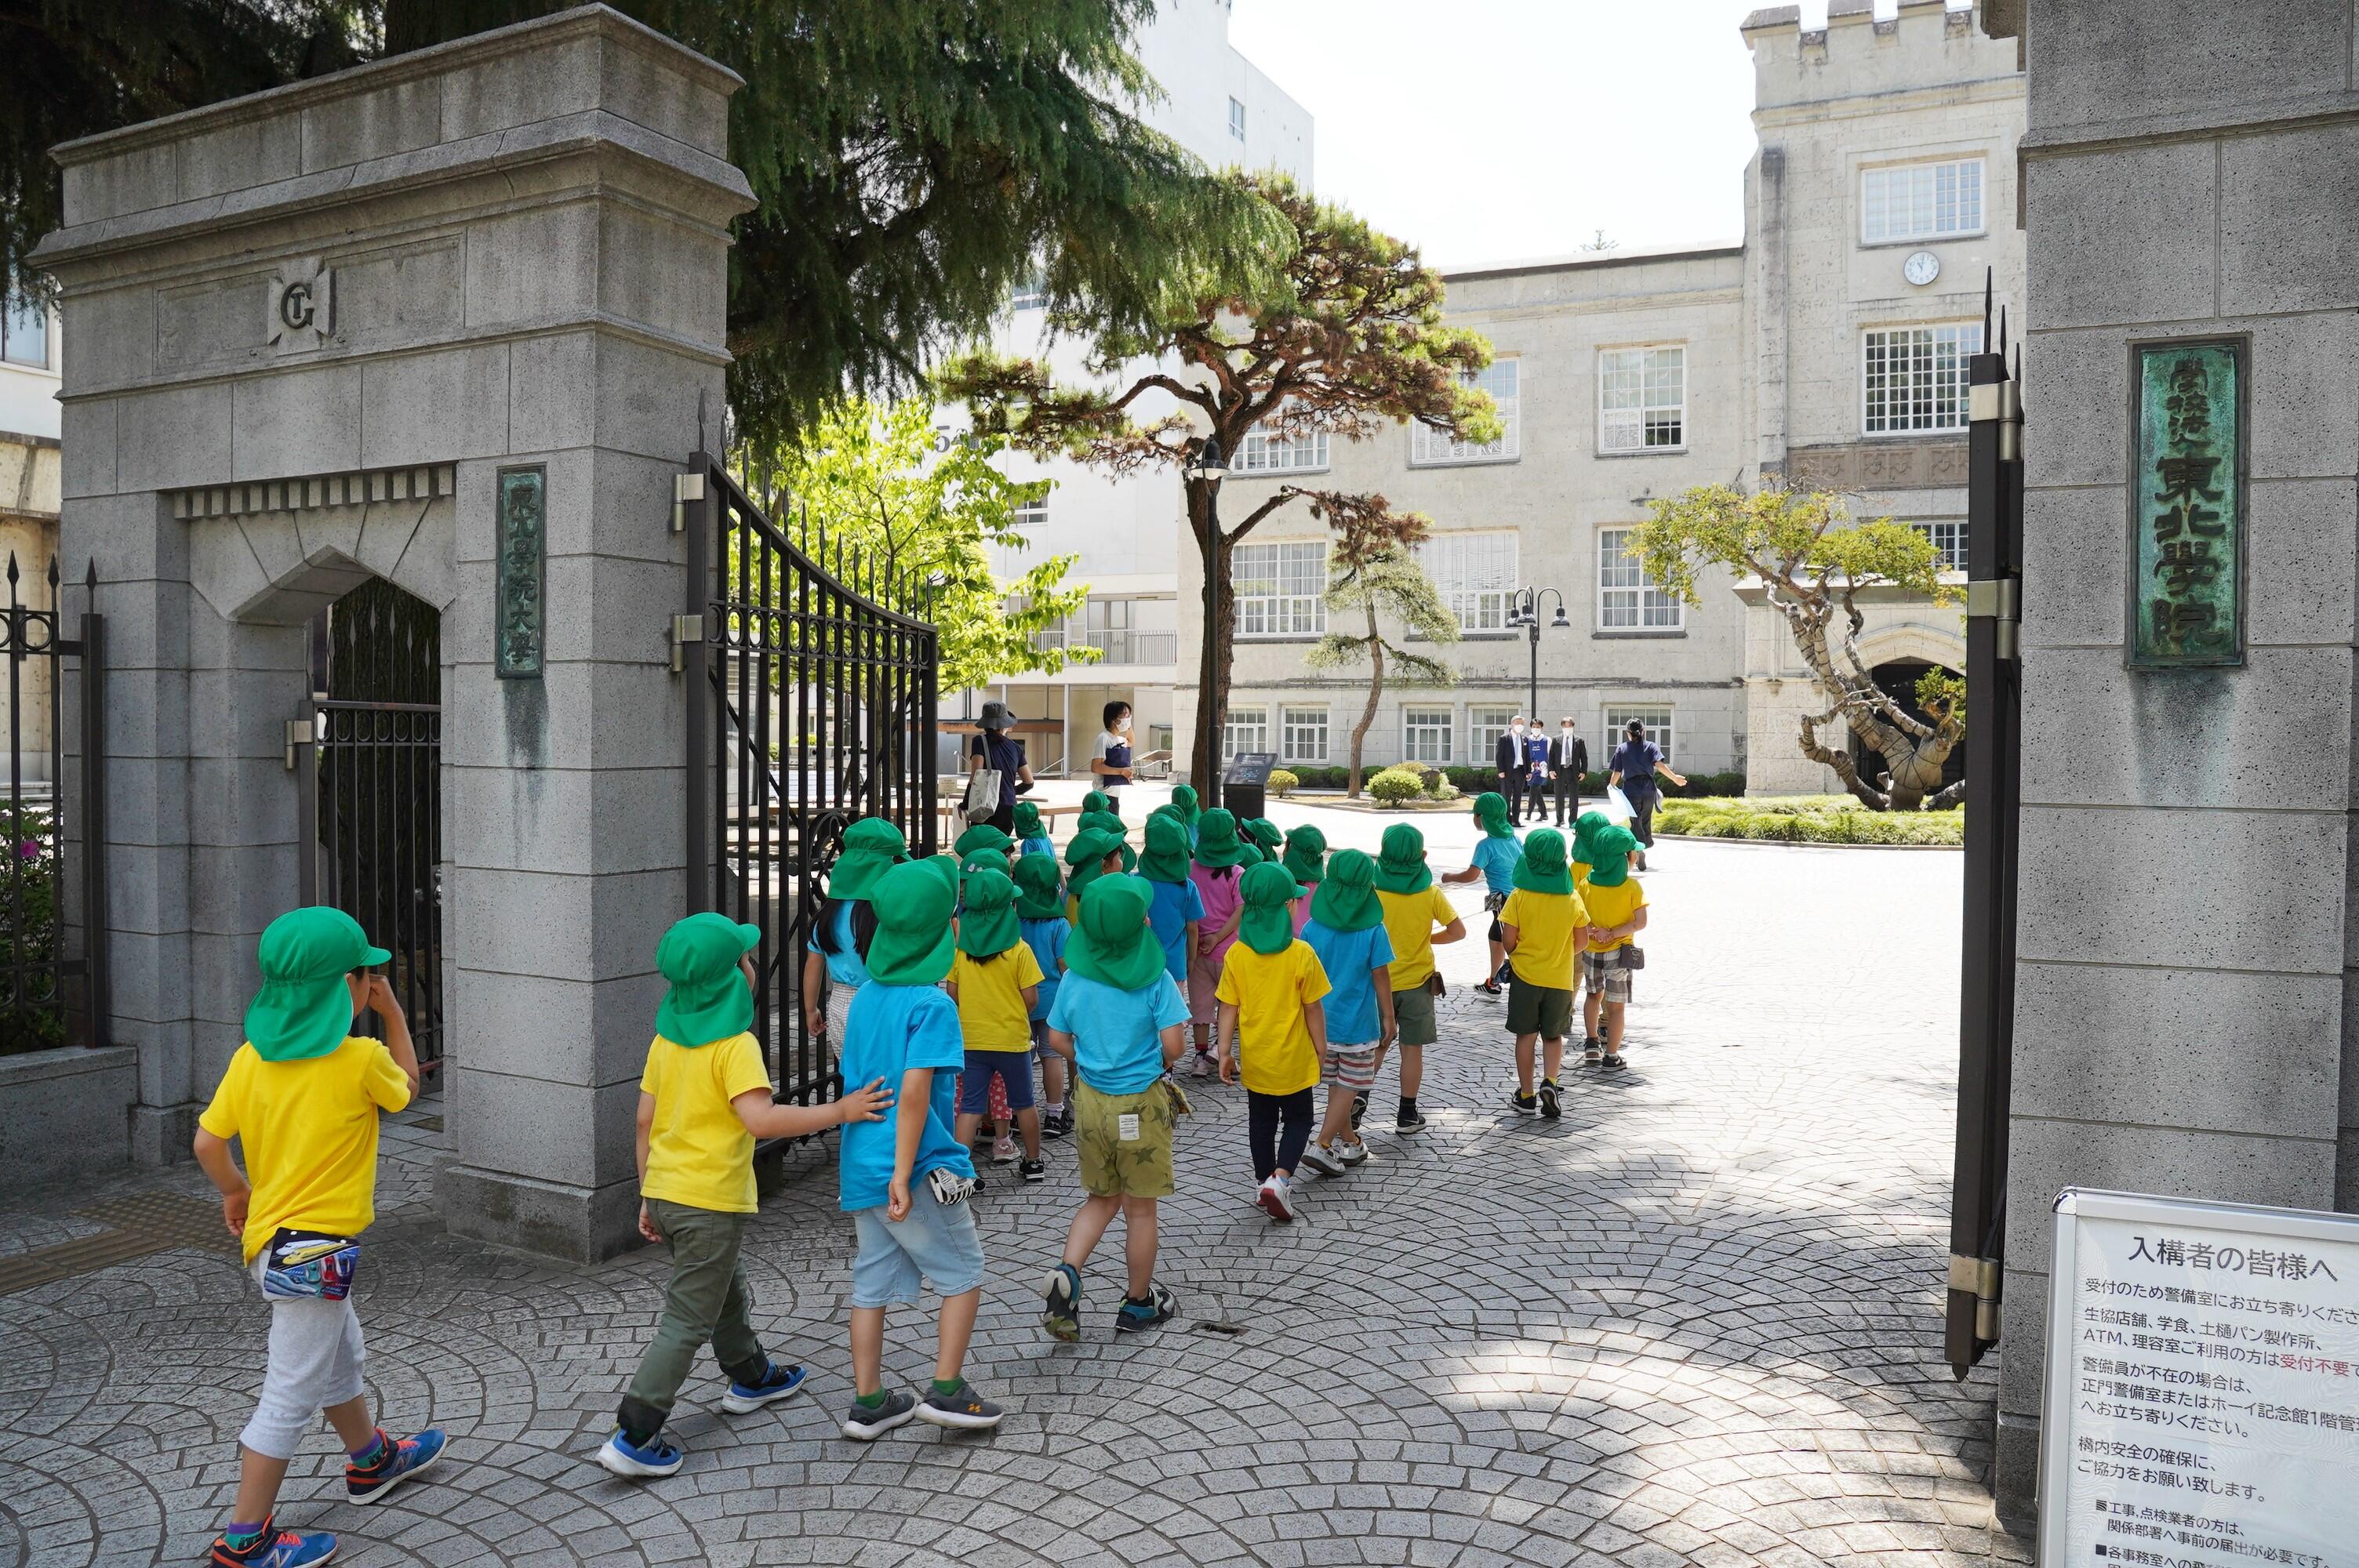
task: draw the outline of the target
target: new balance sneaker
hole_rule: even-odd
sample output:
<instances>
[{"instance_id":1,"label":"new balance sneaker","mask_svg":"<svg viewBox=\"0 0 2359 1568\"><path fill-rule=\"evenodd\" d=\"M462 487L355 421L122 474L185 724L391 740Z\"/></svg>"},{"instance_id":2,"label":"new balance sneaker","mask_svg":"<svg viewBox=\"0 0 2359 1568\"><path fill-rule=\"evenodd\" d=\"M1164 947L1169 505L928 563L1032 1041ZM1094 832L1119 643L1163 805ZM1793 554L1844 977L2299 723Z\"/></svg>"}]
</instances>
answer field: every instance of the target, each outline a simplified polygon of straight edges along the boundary
<instances>
[{"instance_id":1,"label":"new balance sneaker","mask_svg":"<svg viewBox=\"0 0 2359 1568\"><path fill-rule=\"evenodd\" d=\"M337 1551L337 1539L332 1533L277 1530L272 1519L266 1518L258 1535L244 1547L232 1547L226 1535L215 1538L210 1561L225 1568L306 1568L329 1562Z\"/></svg>"},{"instance_id":2,"label":"new balance sneaker","mask_svg":"<svg viewBox=\"0 0 2359 1568\"><path fill-rule=\"evenodd\" d=\"M426 1471L442 1456L447 1442L446 1434L439 1429L428 1429L410 1438L393 1440L380 1429L377 1434L384 1449L376 1463L364 1468L349 1463L346 1467L347 1498L356 1504L373 1503L399 1484Z\"/></svg>"},{"instance_id":3,"label":"new balance sneaker","mask_svg":"<svg viewBox=\"0 0 2359 1568\"><path fill-rule=\"evenodd\" d=\"M1539 1112L1539 1103L1535 1095L1517 1092L1511 1095L1510 1101L1511 1107L1519 1116L1537 1116Z\"/></svg>"},{"instance_id":4,"label":"new balance sneaker","mask_svg":"<svg viewBox=\"0 0 2359 1568\"><path fill-rule=\"evenodd\" d=\"M1260 1184L1255 1202L1277 1222L1289 1222L1296 1217L1290 1195L1290 1179L1274 1174Z\"/></svg>"},{"instance_id":5,"label":"new balance sneaker","mask_svg":"<svg viewBox=\"0 0 2359 1568\"><path fill-rule=\"evenodd\" d=\"M1560 1119L1561 1111L1560 1087L1553 1078L1543 1080L1538 1091L1538 1109L1541 1117L1548 1119Z\"/></svg>"},{"instance_id":6,"label":"new balance sneaker","mask_svg":"<svg viewBox=\"0 0 2359 1568\"><path fill-rule=\"evenodd\" d=\"M1355 1167L1368 1162L1371 1156L1364 1141L1354 1139L1337 1145L1334 1153L1346 1168Z\"/></svg>"},{"instance_id":7,"label":"new balance sneaker","mask_svg":"<svg viewBox=\"0 0 2359 1568\"><path fill-rule=\"evenodd\" d=\"M841 1427L846 1436L857 1441L871 1442L914 1419L918 1409L918 1399L904 1389L886 1391L882 1403L873 1407L864 1405L856 1400L850 1406Z\"/></svg>"},{"instance_id":8,"label":"new balance sneaker","mask_svg":"<svg viewBox=\"0 0 2359 1568\"><path fill-rule=\"evenodd\" d=\"M633 1478L668 1476L679 1471L685 1460L681 1450L657 1433L642 1444L634 1444L620 1428L599 1449L594 1458L601 1466L619 1476Z\"/></svg>"},{"instance_id":9,"label":"new balance sneaker","mask_svg":"<svg viewBox=\"0 0 2359 1568\"><path fill-rule=\"evenodd\" d=\"M1006 1414L1001 1406L982 1398L963 1378L952 1392L929 1391L916 1406L916 1417L931 1424L953 1430L974 1431L995 1429Z\"/></svg>"},{"instance_id":10,"label":"new balance sneaker","mask_svg":"<svg viewBox=\"0 0 2359 1568\"><path fill-rule=\"evenodd\" d=\"M1141 1332L1159 1325L1176 1315L1177 1303L1175 1293L1158 1282L1152 1283L1145 1300L1126 1298L1116 1311L1114 1327L1120 1332Z\"/></svg>"},{"instance_id":11,"label":"new balance sneaker","mask_svg":"<svg viewBox=\"0 0 2359 1568\"><path fill-rule=\"evenodd\" d=\"M1601 1065L1603 1069L1609 1072L1623 1070L1627 1065L1624 1057L1619 1052L1609 1052L1604 1054Z\"/></svg>"},{"instance_id":12,"label":"new balance sneaker","mask_svg":"<svg viewBox=\"0 0 2359 1568\"><path fill-rule=\"evenodd\" d=\"M773 1361L762 1381L751 1384L732 1380L722 1400L723 1408L731 1413L745 1414L789 1397L799 1390L806 1379L805 1369L799 1366L779 1366Z\"/></svg>"},{"instance_id":13,"label":"new balance sneaker","mask_svg":"<svg viewBox=\"0 0 2359 1568\"><path fill-rule=\"evenodd\" d=\"M1044 1109L1041 1119L1041 1130L1044 1137L1060 1140L1069 1135L1071 1129L1070 1111L1063 1107Z\"/></svg>"},{"instance_id":14,"label":"new balance sneaker","mask_svg":"<svg viewBox=\"0 0 2359 1568\"><path fill-rule=\"evenodd\" d=\"M1338 1177L1343 1173L1343 1165L1326 1146L1314 1142L1306 1148L1300 1159L1300 1166L1324 1177Z\"/></svg>"},{"instance_id":15,"label":"new balance sneaker","mask_svg":"<svg viewBox=\"0 0 2359 1568\"><path fill-rule=\"evenodd\" d=\"M1068 1343L1077 1342L1082 1335L1078 1311L1082 1292L1080 1271L1072 1265L1060 1262L1048 1275L1044 1283L1044 1305L1041 1320L1042 1327L1053 1338Z\"/></svg>"},{"instance_id":16,"label":"new balance sneaker","mask_svg":"<svg viewBox=\"0 0 2359 1568\"><path fill-rule=\"evenodd\" d=\"M1026 1159L1020 1162L1018 1169L1021 1180L1029 1184L1045 1182L1045 1162L1038 1159Z\"/></svg>"},{"instance_id":17,"label":"new balance sneaker","mask_svg":"<svg viewBox=\"0 0 2359 1568\"><path fill-rule=\"evenodd\" d=\"M1408 1134L1420 1131L1425 1129L1427 1122L1414 1102L1404 1100L1399 1107L1395 1125L1396 1133Z\"/></svg>"}]
</instances>

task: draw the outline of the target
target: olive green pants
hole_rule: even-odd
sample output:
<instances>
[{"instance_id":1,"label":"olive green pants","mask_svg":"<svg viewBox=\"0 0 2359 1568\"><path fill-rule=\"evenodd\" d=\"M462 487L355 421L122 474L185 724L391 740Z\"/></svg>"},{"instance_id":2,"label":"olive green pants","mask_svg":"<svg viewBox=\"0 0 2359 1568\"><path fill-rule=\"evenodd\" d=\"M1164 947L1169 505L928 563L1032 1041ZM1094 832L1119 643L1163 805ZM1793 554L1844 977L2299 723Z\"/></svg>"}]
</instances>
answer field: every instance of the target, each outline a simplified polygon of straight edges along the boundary
<instances>
[{"instance_id":1,"label":"olive green pants","mask_svg":"<svg viewBox=\"0 0 2359 1568\"><path fill-rule=\"evenodd\" d=\"M734 1380L756 1383L767 1373L768 1360L750 1325L752 1299L739 1254L749 1215L704 1209L651 1198L646 1205L672 1256L672 1274L654 1336L618 1411L619 1423L634 1441L643 1442L662 1428L701 1347L710 1342L716 1361Z\"/></svg>"}]
</instances>

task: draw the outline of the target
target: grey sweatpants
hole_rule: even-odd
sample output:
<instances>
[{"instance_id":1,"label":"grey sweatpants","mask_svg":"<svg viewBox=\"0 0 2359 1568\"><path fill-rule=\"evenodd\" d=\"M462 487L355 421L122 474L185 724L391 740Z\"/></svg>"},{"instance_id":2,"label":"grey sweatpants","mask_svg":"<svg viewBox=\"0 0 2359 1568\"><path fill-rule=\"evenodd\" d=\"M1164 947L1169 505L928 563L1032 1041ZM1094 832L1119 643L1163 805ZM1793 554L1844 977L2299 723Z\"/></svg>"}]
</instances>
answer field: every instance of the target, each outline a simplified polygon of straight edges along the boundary
<instances>
[{"instance_id":1,"label":"grey sweatpants","mask_svg":"<svg viewBox=\"0 0 2359 1568\"><path fill-rule=\"evenodd\" d=\"M243 1446L272 1459L292 1459L322 1411L349 1401L362 1395L364 1348L361 1328L351 1299L336 1302L312 1298L267 1302L271 1315L266 1375L255 1413L239 1436ZM267 1260L267 1252L257 1256L250 1271L259 1288Z\"/></svg>"}]
</instances>

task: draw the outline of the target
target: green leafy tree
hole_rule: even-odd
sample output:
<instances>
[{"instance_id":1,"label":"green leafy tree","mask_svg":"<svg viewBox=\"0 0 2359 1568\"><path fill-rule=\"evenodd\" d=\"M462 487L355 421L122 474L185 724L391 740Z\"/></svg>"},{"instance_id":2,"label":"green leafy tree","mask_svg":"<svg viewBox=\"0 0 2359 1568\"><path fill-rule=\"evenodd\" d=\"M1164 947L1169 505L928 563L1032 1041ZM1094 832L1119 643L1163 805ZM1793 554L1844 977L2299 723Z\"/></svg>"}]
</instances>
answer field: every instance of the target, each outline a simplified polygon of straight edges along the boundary
<instances>
[{"instance_id":1,"label":"green leafy tree","mask_svg":"<svg viewBox=\"0 0 2359 1568\"><path fill-rule=\"evenodd\" d=\"M730 149L760 202L735 225L728 324L732 408L740 432L776 439L845 392L906 389L941 342L984 330L1018 281L1038 274L1051 298L1070 306L1086 297L1113 321L1155 320L1169 278L1208 266L1236 265L1279 232L1274 215L1137 117L1158 91L1129 49L1157 0L612 0L619 9L735 70L747 83L731 101ZM26 285L25 256L62 213L52 145L564 9L571 0L0 0L0 269Z\"/></svg>"},{"instance_id":2,"label":"green leafy tree","mask_svg":"<svg viewBox=\"0 0 2359 1568\"><path fill-rule=\"evenodd\" d=\"M1044 360L973 351L951 362L939 377L943 395L965 399L978 428L1040 454L1061 454L1119 473L1158 465L1181 471L1188 526L1202 563L1207 601L1190 773L1210 804L1217 798L1216 756L1235 635L1233 557L1235 546L1271 515L1299 498L1346 507L1366 498L1280 484L1233 521L1216 523L1213 482L1185 474L1207 437L1233 460L1254 431L1276 440L1310 437L1355 440L1410 420L1460 441L1492 442L1502 434L1495 406L1465 378L1491 362L1487 341L1442 321L1443 283L1412 249L1341 207L1318 201L1281 174L1227 175L1234 194L1265 202L1284 221L1281 239L1250 265L1212 259L1175 279L1158 318L1141 324L1090 297L1050 309L1050 329L1089 345L1082 383L1060 384Z\"/></svg>"},{"instance_id":3,"label":"green leafy tree","mask_svg":"<svg viewBox=\"0 0 2359 1568\"><path fill-rule=\"evenodd\" d=\"M1944 604L1957 600L1956 590L1940 581L1939 557L1926 534L1886 519L1853 523L1839 498L1825 492L1769 490L1748 495L1726 485L1699 487L1651 503L1649 519L1634 529L1626 548L1664 591L1698 605L1697 573L1708 564L1758 577L1831 706L1800 720L1800 752L1833 771L1851 793L1877 809L1904 810L1946 806L1962 798L1963 784L1942 788L1944 762L1964 733L1963 681L1919 692L1930 723L1881 689L1860 657L1856 642L1865 622L1856 601L1860 590L1884 584ZM1883 761L1884 772L1873 780L1862 778L1848 747L1822 743L1820 728L1839 722Z\"/></svg>"},{"instance_id":4,"label":"green leafy tree","mask_svg":"<svg viewBox=\"0 0 2359 1568\"><path fill-rule=\"evenodd\" d=\"M1063 580L1077 557L1063 555L1041 560L1014 579L1001 579L991 570L990 547L1025 550L1029 542L1015 519L1018 505L1045 497L1053 481L1011 481L988 460L1001 444L989 438L950 442L937 452L932 403L911 397L883 406L858 398L840 401L790 443L740 451L737 466L746 489L773 517L799 519L801 530L853 555L879 580L931 583L931 617L939 634L940 688L945 693L972 689L1006 676L1095 659L1097 649L1035 645L1036 634L1059 628L1085 603L1088 588Z\"/></svg>"},{"instance_id":5,"label":"green leafy tree","mask_svg":"<svg viewBox=\"0 0 2359 1568\"><path fill-rule=\"evenodd\" d=\"M1366 661L1370 673L1364 708L1351 735L1348 795L1356 799L1361 794L1365 739L1372 727L1388 677L1411 687L1450 687L1458 678L1453 666L1386 635L1386 619L1432 645L1458 642L1460 624L1413 550L1430 530L1430 521L1419 514L1394 514L1382 495L1314 499L1310 504L1336 535L1325 599L1332 627L1303 661L1314 669L1346 670ZM1332 628L1345 619L1363 629L1347 633Z\"/></svg>"}]
</instances>

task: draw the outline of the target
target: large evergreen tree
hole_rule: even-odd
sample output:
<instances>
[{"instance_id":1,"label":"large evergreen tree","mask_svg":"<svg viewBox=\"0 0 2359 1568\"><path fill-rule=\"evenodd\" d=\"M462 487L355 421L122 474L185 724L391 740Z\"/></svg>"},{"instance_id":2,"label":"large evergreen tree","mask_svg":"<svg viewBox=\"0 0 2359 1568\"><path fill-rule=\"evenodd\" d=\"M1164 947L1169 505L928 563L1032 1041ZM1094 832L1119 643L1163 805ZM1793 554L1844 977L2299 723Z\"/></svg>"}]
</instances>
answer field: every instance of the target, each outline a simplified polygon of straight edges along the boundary
<instances>
[{"instance_id":1,"label":"large evergreen tree","mask_svg":"<svg viewBox=\"0 0 2359 1568\"><path fill-rule=\"evenodd\" d=\"M741 433L769 440L809 420L843 392L891 392L913 384L930 349L984 328L1017 282L1038 272L1052 301L1136 324L1157 317L1167 278L1210 265L1234 265L1281 228L1249 193L1212 178L1183 149L1140 122L1135 109L1155 88L1127 48L1156 0L612 0L617 8L734 69L748 83L732 103L731 149L761 202L737 224L729 319L733 409ZM566 8L567 0L0 0L0 268L27 285L23 257L60 217L60 179L47 152L54 144Z\"/></svg>"}]
</instances>

